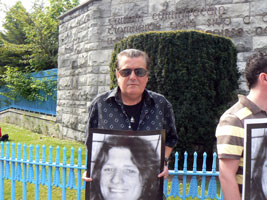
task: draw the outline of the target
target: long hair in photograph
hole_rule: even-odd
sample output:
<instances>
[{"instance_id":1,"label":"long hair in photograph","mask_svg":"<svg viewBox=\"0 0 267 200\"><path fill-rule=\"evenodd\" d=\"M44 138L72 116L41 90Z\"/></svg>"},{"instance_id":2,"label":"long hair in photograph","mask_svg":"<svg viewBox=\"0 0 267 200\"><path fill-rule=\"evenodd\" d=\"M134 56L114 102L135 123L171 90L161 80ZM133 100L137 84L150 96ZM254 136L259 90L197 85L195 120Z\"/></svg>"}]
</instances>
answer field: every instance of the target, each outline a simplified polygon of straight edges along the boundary
<instances>
[{"instance_id":1,"label":"long hair in photograph","mask_svg":"<svg viewBox=\"0 0 267 200\"><path fill-rule=\"evenodd\" d=\"M124 148L129 149L131 156L131 160L138 169L139 170L143 185L141 195L137 200L145 200L152 199L154 200L159 199L159 190L160 180L157 176L160 172L160 160L156 150L155 150L150 142L139 137L134 136L110 136L104 141L102 146L99 152L96 157L95 164L92 173L93 182L91 184L90 194L90 198L94 200L105 200L101 192L100 180L101 176L101 169L108 159L109 150L115 147Z\"/></svg>"}]
</instances>

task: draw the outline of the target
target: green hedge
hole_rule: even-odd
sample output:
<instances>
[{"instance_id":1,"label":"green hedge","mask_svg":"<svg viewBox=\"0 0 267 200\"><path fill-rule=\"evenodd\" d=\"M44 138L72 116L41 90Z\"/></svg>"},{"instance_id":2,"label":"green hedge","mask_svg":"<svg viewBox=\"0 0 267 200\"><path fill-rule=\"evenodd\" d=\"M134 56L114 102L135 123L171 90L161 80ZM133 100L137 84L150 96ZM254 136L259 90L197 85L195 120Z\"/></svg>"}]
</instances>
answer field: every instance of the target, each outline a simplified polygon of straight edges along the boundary
<instances>
[{"instance_id":1,"label":"green hedge","mask_svg":"<svg viewBox=\"0 0 267 200\"><path fill-rule=\"evenodd\" d=\"M162 32L149 32L130 36L115 44L110 65L111 73L111 88L114 88L117 84L115 73L116 62L116 55L122 50L129 48L134 48L142 50L148 53L152 64L150 68L149 81L147 88L154 91L162 94L172 103L176 120L176 124L179 140L175 150L182 154L186 150L190 155L189 163L194 151L198 152L199 158L206 151L211 158L216 139L215 134L216 125L221 114L225 110L229 103L233 101L236 95L235 92L238 87L239 74L236 64L236 49L230 39L198 31L166 31ZM202 163L198 163L198 167L202 167Z\"/></svg>"}]
</instances>

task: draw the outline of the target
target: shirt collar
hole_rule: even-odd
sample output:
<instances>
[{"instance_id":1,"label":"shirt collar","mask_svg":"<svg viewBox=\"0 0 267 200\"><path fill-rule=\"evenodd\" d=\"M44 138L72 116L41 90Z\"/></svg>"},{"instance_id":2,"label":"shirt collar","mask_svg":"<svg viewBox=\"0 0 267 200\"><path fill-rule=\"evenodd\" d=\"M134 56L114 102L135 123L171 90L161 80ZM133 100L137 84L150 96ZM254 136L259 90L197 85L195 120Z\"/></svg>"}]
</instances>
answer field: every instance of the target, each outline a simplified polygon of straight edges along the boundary
<instances>
[{"instance_id":1,"label":"shirt collar","mask_svg":"<svg viewBox=\"0 0 267 200\"><path fill-rule=\"evenodd\" d=\"M116 101L122 103L122 101L120 95L120 89L118 86L112 90L111 90L110 94L103 100L107 101L108 99L115 98ZM145 89L143 95L144 101L147 102L145 103L149 105L153 103L154 101L152 94L149 93L147 89Z\"/></svg>"},{"instance_id":2,"label":"shirt collar","mask_svg":"<svg viewBox=\"0 0 267 200\"><path fill-rule=\"evenodd\" d=\"M242 104L250 110L251 110L251 111L253 114L254 115L258 113L264 111L262 110L253 102L246 97L247 96L242 95L238 95L239 100L241 103Z\"/></svg>"}]
</instances>

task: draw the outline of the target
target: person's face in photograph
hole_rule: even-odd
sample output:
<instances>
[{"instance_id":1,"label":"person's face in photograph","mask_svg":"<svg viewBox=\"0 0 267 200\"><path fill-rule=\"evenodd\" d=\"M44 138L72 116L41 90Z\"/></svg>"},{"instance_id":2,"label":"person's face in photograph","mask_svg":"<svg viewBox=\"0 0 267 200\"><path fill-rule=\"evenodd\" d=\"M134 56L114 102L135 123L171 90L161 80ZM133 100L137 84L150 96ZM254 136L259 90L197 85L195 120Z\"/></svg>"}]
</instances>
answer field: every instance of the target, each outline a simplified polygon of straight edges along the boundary
<instances>
[{"instance_id":1,"label":"person's face in photograph","mask_svg":"<svg viewBox=\"0 0 267 200\"><path fill-rule=\"evenodd\" d=\"M142 189L142 178L140 177L140 173L138 169L131 159L132 155L129 149L125 148L114 147L109 150L108 155L108 159L101 169L100 184L101 192L105 200L136 200L140 197Z\"/></svg>"},{"instance_id":2,"label":"person's face in photograph","mask_svg":"<svg viewBox=\"0 0 267 200\"><path fill-rule=\"evenodd\" d=\"M263 165L262 172L262 178L261 183L263 191L264 194L266 199L267 199L267 161L266 159Z\"/></svg>"},{"instance_id":3,"label":"person's face in photograph","mask_svg":"<svg viewBox=\"0 0 267 200\"><path fill-rule=\"evenodd\" d=\"M143 93L148 81L148 77L147 73L141 76L136 75L134 71L132 71L130 75L126 76L124 76L120 74L122 70L128 69L132 69L133 70L139 68L146 70L147 70L145 58L142 56L138 57L130 58L126 56L122 56L119 62L119 68L117 72L116 73L118 84L121 90L122 94L123 95L128 97L135 96L142 96Z\"/></svg>"}]
</instances>

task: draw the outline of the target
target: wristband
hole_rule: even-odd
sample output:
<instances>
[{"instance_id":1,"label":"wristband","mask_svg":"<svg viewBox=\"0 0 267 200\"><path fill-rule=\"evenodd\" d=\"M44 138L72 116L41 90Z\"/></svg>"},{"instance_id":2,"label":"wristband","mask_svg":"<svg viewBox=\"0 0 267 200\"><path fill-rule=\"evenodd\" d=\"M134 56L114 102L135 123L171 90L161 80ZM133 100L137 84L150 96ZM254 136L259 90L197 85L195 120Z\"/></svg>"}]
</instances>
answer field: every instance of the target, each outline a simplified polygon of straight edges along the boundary
<instances>
[{"instance_id":1,"label":"wristband","mask_svg":"<svg viewBox=\"0 0 267 200\"><path fill-rule=\"evenodd\" d=\"M164 165L167 166L168 164L169 159L166 157L164 159Z\"/></svg>"}]
</instances>

